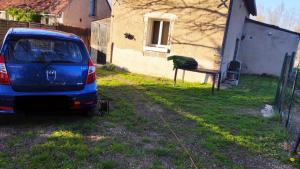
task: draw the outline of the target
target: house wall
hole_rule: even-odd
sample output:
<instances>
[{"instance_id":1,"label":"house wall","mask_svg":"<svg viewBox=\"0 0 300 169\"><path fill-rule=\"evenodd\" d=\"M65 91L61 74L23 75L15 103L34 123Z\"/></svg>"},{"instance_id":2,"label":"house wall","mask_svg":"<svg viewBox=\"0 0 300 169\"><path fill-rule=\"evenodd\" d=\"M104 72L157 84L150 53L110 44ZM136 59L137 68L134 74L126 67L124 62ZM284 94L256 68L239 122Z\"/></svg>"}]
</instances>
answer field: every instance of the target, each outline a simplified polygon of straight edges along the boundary
<instances>
[{"instance_id":1,"label":"house wall","mask_svg":"<svg viewBox=\"0 0 300 169\"><path fill-rule=\"evenodd\" d=\"M175 0L158 1L152 0L138 0L134 1L128 0L119 0L113 3L113 13L111 29L111 40L114 45L113 52L113 56L112 60L114 64L127 69L132 72L162 77L171 78L174 76L173 65L172 61L167 61L167 57L173 55L181 55L195 58L198 62L200 67L210 69L219 69L221 58L221 51L225 27L227 19L228 10L225 6L217 7L222 3L218 0L212 0L208 1L200 0L185 0L187 1ZM167 15L175 17L171 28L170 47L168 52L158 52L145 49L145 43L147 36L147 21L144 16L153 13L158 16ZM199 81L203 82L208 80L208 76L196 73L186 72L185 76L185 80L190 81ZM126 32L134 36L134 40L126 39L124 35ZM182 71L179 71L178 77L182 77Z\"/></svg>"},{"instance_id":2,"label":"house wall","mask_svg":"<svg viewBox=\"0 0 300 169\"><path fill-rule=\"evenodd\" d=\"M246 20L244 32L244 39L241 44L239 55L238 59L242 62L242 73L253 74L265 74L277 76L280 76L281 70L285 55L288 51L289 55L293 52L297 52L299 43L299 35L295 33L292 33L268 26L255 21Z\"/></svg>"},{"instance_id":3,"label":"house wall","mask_svg":"<svg viewBox=\"0 0 300 169\"><path fill-rule=\"evenodd\" d=\"M227 70L228 65L234 58L235 49L236 43L236 39L241 39L243 33L245 18L248 18L250 14L249 13L247 9L243 0L233 0L232 9L230 18L228 26L227 38L226 38L224 46L224 50L221 69L223 73L223 79L225 78L225 74Z\"/></svg>"},{"instance_id":4,"label":"house wall","mask_svg":"<svg viewBox=\"0 0 300 169\"><path fill-rule=\"evenodd\" d=\"M89 0L72 0L70 4L71 5L68 5L63 12L63 24L69 26L84 28L91 28L91 22L97 20L105 18L110 17L111 13L111 11L106 1L107 0L96 0L96 10L95 16L89 16L90 7L89 4Z\"/></svg>"}]
</instances>

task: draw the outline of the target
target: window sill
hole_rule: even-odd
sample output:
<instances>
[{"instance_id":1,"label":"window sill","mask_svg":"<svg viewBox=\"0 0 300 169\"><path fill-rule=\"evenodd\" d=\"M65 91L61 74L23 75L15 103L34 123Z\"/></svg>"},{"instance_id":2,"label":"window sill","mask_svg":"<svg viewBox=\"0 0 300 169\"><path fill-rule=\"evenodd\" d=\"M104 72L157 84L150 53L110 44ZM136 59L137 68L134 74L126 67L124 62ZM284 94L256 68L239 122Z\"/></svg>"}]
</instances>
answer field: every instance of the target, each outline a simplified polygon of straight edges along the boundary
<instances>
[{"instance_id":1,"label":"window sill","mask_svg":"<svg viewBox=\"0 0 300 169\"><path fill-rule=\"evenodd\" d=\"M144 51L151 51L165 53L169 53L169 49L167 48L163 48L155 47L145 46L144 49Z\"/></svg>"}]
</instances>

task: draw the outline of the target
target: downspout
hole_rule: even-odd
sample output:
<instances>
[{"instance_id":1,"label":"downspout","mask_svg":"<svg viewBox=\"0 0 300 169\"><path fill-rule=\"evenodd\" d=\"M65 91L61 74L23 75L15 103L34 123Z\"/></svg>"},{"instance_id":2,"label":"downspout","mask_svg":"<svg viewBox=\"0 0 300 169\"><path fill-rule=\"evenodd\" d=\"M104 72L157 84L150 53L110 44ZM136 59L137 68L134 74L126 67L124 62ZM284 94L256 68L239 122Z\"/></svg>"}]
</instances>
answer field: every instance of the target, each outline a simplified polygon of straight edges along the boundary
<instances>
[{"instance_id":1,"label":"downspout","mask_svg":"<svg viewBox=\"0 0 300 169\"><path fill-rule=\"evenodd\" d=\"M229 27L229 26L231 19L232 12L233 2L235 0L230 0L230 4L229 8L228 13L226 24L226 27L224 32L224 36L222 44L221 59L220 67L219 69L221 76L223 75L222 69L224 57L225 49L226 44L228 35ZM218 77L221 78L222 81L222 78L223 77Z\"/></svg>"},{"instance_id":2,"label":"downspout","mask_svg":"<svg viewBox=\"0 0 300 169\"><path fill-rule=\"evenodd\" d=\"M112 65L113 61L113 56L114 48L114 44L113 39L114 41L113 35L114 37L114 31L113 33L114 29L114 3L115 5L114 0L112 0L111 13L111 17L110 32L110 44L111 42L110 47L110 59L109 61Z\"/></svg>"}]
</instances>

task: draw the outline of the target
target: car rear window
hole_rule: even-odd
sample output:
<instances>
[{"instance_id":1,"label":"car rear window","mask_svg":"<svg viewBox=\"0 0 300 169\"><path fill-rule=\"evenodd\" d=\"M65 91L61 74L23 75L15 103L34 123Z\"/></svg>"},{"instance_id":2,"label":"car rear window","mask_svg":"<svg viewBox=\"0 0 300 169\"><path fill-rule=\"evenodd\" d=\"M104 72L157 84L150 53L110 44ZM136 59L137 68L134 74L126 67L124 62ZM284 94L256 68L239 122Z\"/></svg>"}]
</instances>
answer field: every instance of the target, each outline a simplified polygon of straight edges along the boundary
<instances>
[{"instance_id":1,"label":"car rear window","mask_svg":"<svg viewBox=\"0 0 300 169\"><path fill-rule=\"evenodd\" d=\"M83 59L82 53L80 47L77 42L52 39L46 39L24 38L17 38L19 39L14 39L9 42L8 51L6 60L9 62L26 63L48 63L52 62L59 63L82 63Z\"/></svg>"}]
</instances>

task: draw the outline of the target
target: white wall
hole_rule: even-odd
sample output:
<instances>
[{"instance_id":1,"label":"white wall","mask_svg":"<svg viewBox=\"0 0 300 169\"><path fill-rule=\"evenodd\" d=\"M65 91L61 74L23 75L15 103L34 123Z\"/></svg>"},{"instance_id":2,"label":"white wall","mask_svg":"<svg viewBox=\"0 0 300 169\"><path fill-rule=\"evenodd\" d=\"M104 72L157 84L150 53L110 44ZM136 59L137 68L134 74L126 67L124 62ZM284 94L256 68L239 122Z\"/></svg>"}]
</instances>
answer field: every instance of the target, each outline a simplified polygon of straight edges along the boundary
<instances>
[{"instance_id":1,"label":"white wall","mask_svg":"<svg viewBox=\"0 0 300 169\"><path fill-rule=\"evenodd\" d=\"M150 56L145 55L143 56L138 52L134 50L130 49L123 49L114 47L114 53L123 53L127 55L118 55L118 57L113 57L113 63L131 72L139 73L152 76L173 79L174 75L173 67L173 63L172 61L168 61L166 60L168 59L157 56L157 57L152 55ZM209 75L196 73L194 72L186 71L184 75L184 79L185 81L194 82L207 82L211 83L212 82ZM178 74L177 78L178 80L182 80L183 75L183 71L182 70L178 70Z\"/></svg>"},{"instance_id":2,"label":"white wall","mask_svg":"<svg viewBox=\"0 0 300 169\"><path fill-rule=\"evenodd\" d=\"M244 38L241 43L238 59L242 62L242 73L253 74L265 74L279 76L281 72L282 65L284 60L285 53L288 52L288 53L297 52L299 41L299 37L296 33L292 33L279 29L254 21L250 20L246 20L244 31Z\"/></svg>"}]
</instances>

